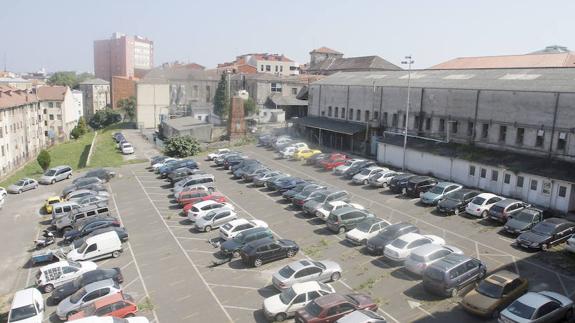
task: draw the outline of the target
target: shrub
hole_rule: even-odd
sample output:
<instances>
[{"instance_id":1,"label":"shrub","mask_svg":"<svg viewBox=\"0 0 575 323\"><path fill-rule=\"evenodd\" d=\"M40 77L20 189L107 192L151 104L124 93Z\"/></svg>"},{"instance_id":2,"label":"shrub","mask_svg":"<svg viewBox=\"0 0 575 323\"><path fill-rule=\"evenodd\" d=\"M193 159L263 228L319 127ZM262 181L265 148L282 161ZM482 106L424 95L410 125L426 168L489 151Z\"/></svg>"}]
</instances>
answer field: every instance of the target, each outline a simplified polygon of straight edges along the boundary
<instances>
[{"instance_id":1,"label":"shrub","mask_svg":"<svg viewBox=\"0 0 575 323\"><path fill-rule=\"evenodd\" d=\"M197 155L200 151L200 145L196 139L190 136L184 136L180 137L174 137L167 139L164 143L164 151L167 156L175 157L180 158L192 156Z\"/></svg>"},{"instance_id":2,"label":"shrub","mask_svg":"<svg viewBox=\"0 0 575 323\"><path fill-rule=\"evenodd\" d=\"M96 112L89 122L90 126L94 129L100 129L116 123L120 122L122 118L120 113L111 109L107 108L107 109L100 110Z\"/></svg>"},{"instance_id":3,"label":"shrub","mask_svg":"<svg viewBox=\"0 0 575 323\"><path fill-rule=\"evenodd\" d=\"M45 171L49 168L51 161L51 157L48 151L46 150L41 150L38 156L37 157L37 162L44 172Z\"/></svg>"}]
</instances>

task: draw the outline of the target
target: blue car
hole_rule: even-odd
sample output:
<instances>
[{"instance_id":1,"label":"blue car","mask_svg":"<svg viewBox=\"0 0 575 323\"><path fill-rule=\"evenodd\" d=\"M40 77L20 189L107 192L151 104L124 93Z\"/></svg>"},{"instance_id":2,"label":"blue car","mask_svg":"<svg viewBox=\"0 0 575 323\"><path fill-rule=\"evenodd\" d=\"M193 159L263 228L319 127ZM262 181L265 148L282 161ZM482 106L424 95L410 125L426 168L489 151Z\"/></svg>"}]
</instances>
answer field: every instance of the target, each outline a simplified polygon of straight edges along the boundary
<instances>
[{"instance_id":1,"label":"blue car","mask_svg":"<svg viewBox=\"0 0 575 323\"><path fill-rule=\"evenodd\" d=\"M170 172L176 169L184 167L192 169L198 168L199 165L196 161L189 159L185 160L182 160L160 167L159 172L162 177L166 177Z\"/></svg>"}]
</instances>

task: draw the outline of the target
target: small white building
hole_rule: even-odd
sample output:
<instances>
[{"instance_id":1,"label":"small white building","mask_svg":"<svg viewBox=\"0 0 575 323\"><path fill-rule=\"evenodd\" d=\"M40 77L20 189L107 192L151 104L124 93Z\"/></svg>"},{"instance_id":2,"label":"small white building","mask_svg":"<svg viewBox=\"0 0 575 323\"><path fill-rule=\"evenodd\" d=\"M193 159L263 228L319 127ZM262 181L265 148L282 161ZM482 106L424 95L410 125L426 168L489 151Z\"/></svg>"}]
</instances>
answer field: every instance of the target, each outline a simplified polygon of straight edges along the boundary
<instances>
[{"instance_id":1,"label":"small white building","mask_svg":"<svg viewBox=\"0 0 575 323\"><path fill-rule=\"evenodd\" d=\"M73 101L74 107L74 111L78 111L77 112L78 119L84 115L83 93L82 91L76 90L72 90Z\"/></svg>"},{"instance_id":2,"label":"small white building","mask_svg":"<svg viewBox=\"0 0 575 323\"><path fill-rule=\"evenodd\" d=\"M65 141L69 139L69 135L71 131L78 123L79 115L74 102L73 94L69 87L65 86L41 86L37 88L37 95L40 102L40 108L42 109L48 133L48 137L53 140Z\"/></svg>"}]
</instances>

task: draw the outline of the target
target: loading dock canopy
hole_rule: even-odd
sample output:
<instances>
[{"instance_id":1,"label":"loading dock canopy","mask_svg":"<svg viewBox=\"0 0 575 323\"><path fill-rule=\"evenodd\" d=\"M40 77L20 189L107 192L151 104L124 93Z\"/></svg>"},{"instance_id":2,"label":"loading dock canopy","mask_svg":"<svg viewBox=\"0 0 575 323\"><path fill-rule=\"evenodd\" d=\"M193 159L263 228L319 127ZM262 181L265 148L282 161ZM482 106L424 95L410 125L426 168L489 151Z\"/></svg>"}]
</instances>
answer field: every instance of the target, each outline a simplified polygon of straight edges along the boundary
<instances>
[{"instance_id":1,"label":"loading dock canopy","mask_svg":"<svg viewBox=\"0 0 575 323\"><path fill-rule=\"evenodd\" d=\"M360 132L365 131L365 125L358 123L341 121L327 118L324 118L308 116L303 118L291 119L290 121L297 124L307 127L320 129L348 135L353 135Z\"/></svg>"}]
</instances>

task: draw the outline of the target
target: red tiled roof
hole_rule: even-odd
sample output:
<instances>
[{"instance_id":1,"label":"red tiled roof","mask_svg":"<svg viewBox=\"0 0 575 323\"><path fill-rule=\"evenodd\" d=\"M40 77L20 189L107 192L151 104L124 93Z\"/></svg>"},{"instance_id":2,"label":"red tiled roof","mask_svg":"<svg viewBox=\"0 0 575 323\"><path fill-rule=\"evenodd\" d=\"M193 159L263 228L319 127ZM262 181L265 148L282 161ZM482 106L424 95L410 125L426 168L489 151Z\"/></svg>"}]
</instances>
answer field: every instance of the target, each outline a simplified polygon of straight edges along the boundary
<instances>
[{"instance_id":1,"label":"red tiled roof","mask_svg":"<svg viewBox=\"0 0 575 323\"><path fill-rule=\"evenodd\" d=\"M484 68L488 69L497 68L532 68L555 67L575 67L575 52L569 52L567 53L537 54L516 55L494 56L468 57L464 57L456 58L433 66L429 69L480 69Z\"/></svg>"},{"instance_id":2,"label":"red tiled roof","mask_svg":"<svg viewBox=\"0 0 575 323\"><path fill-rule=\"evenodd\" d=\"M38 99L42 101L63 101L68 88L67 86L40 86L42 87L38 87L37 92Z\"/></svg>"},{"instance_id":3,"label":"red tiled roof","mask_svg":"<svg viewBox=\"0 0 575 323\"><path fill-rule=\"evenodd\" d=\"M311 53L319 53L336 54L344 54L342 53L324 46L317 49L312 50Z\"/></svg>"},{"instance_id":4,"label":"red tiled roof","mask_svg":"<svg viewBox=\"0 0 575 323\"><path fill-rule=\"evenodd\" d=\"M38 101L36 95L35 95L24 90L20 90L6 85L0 85L0 109L14 107Z\"/></svg>"}]
</instances>

